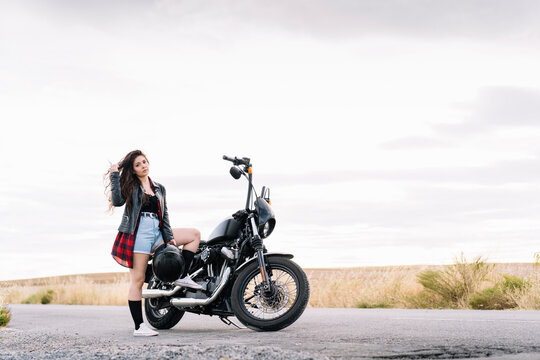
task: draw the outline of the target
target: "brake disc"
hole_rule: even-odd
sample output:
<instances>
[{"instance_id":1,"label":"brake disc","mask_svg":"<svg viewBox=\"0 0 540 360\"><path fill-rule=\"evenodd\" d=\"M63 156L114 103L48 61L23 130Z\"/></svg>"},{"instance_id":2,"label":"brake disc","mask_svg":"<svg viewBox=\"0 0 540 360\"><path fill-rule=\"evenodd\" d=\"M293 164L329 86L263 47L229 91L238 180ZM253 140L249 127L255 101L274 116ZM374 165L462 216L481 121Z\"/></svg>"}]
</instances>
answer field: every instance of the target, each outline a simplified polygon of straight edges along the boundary
<instances>
[{"instance_id":1,"label":"brake disc","mask_svg":"<svg viewBox=\"0 0 540 360\"><path fill-rule=\"evenodd\" d=\"M255 302L258 306L258 308L267 310L278 311L284 308L288 303L290 298L290 294L288 288L282 282L277 282L272 284L274 288L273 290L273 294L267 297L264 296L262 291L260 291L258 296L255 298Z\"/></svg>"}]
</instances>

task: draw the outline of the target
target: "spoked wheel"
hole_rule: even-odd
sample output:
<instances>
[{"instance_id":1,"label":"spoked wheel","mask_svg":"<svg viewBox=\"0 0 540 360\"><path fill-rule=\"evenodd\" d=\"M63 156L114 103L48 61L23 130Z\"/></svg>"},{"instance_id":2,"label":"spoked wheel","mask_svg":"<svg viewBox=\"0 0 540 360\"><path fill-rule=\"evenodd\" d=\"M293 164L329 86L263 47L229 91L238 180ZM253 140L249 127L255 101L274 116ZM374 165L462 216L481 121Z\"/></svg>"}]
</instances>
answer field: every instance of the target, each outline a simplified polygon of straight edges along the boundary
<instances>
[{"instance_id":1,"label":"spoked wheel","mask_svg":"<svg viewBox=\"0 0 540 360\"><path fill-rule=\"evenodd\" d=\"M174 307L169 304L169 298L149 298L145 300L144 306L146 317L150 325L158 329L169 329L176 325L182 318L185 312ZM148 289L166 289L170 288L170 285L166 285L154 277L148 282Z\"/></svg>"},{"instance_id":2,"label":"spoked wheel","mask_svg":"<svg viewBox=\"0 0 540 360\"><path fill-rule=\"evenodd\" d=\"M232 288L232 307L236 316L244 325L255 330L272 331L283 329L296 321L306 308L309 298L309 283L303 270L295 263L289 259L277 257L272 257L266 260L271 282L271 289L264 290L262 276L257 262L252 263L240 272Z\"/></svg>"}]
</instances>

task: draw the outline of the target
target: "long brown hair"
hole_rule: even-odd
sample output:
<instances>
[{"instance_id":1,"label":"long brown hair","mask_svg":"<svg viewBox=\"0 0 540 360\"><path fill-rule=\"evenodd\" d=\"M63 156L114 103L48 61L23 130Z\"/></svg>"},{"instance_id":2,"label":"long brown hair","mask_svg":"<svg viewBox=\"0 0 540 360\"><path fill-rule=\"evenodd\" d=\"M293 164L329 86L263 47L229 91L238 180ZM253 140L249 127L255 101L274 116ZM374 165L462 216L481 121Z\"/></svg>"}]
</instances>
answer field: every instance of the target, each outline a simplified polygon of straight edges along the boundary
<instances>
[{"instance_id":1,"label":"long brown hair","mask_svg":"<svg viewBox=\"0 0 540 360\"><path fill-rule=\"evenodd\" d=\"M149 162L145 154L140 150L133 150L126 155L118 164L118 168L120 173L120 183L122 196L126 201L126 207L129 211L132 207L132 197L133 193L141 183L133 169L133 164L136 158L141 155ZM112 203L110 185L111 187L109 172L109 171L104 175L105 189L105 194L107 195L109 204L108 211L112 211L114 207Z\"/></svg>"}]
</instances>

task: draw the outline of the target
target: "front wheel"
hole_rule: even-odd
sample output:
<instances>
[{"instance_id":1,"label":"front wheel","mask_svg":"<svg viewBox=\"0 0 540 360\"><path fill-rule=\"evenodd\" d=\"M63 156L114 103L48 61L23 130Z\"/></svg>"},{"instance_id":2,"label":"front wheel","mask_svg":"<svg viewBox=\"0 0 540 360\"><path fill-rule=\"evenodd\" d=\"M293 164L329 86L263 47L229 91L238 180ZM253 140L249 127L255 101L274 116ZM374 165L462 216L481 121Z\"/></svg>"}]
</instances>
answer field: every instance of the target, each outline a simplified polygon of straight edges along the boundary
<instances>
[{"instance_id":1,"label":"front wheel","mask_svg":"<svg viewBox=\"0 0 540 360\"><path fill-rule=\"evenodd\" d=\"M169 304L169 298L147 298L144 303L145 313L148 323L157 329L169 329L176 325L182 318L185 312L174 307ZM148 289L153 289L166 288L167 286L153 276L148 285Z\"/></svg>"},{"instance_id":2,"label":"front wheel","mask_svg":"<svg viewBox=\"0 0 540 360\"><path fill-rule=\"evenodd\" d=\"M259 266L257 261L253 262L240 272L232 288L232 308L235 315L243 324L252 329L262 331L275 331L280 330L292 324L301 316L307 305L309 298L309 285L306 274L297 264L287 258L277 257L266 258L268 273L271 279L271 287L270 291L265 292Z\"/></svg>"}]
</instances>

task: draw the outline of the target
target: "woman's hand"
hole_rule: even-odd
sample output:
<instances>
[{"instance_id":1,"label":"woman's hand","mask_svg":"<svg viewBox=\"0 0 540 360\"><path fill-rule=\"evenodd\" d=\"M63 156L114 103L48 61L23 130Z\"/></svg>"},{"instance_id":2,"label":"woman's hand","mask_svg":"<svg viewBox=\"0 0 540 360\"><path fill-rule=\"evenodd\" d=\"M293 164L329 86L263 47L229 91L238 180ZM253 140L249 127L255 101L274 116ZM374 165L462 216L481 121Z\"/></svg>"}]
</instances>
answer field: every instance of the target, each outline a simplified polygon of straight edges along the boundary
<instances>
[{"instance_id":1,"label":"woman's hand","mask_svg":"<svg viewBox=\"0 0 540 360\"><path fill-rule=\"evenodd\" d=\"M109 162L110 164L109 172L117 172L119 171L118 166L118 164L117 163L113 164Z\"/></svg>"},{"instance_id":2,"label":"woman's hand","mask_svg":"<svg viewBox=\"0 0 540 360\"><path fill-rule=\"evenodd\" d=\"M169 244L171 244L175 246L177 246L177 245L174 239L173 239L169 241Z\"/></svg>"}]
</instances>

